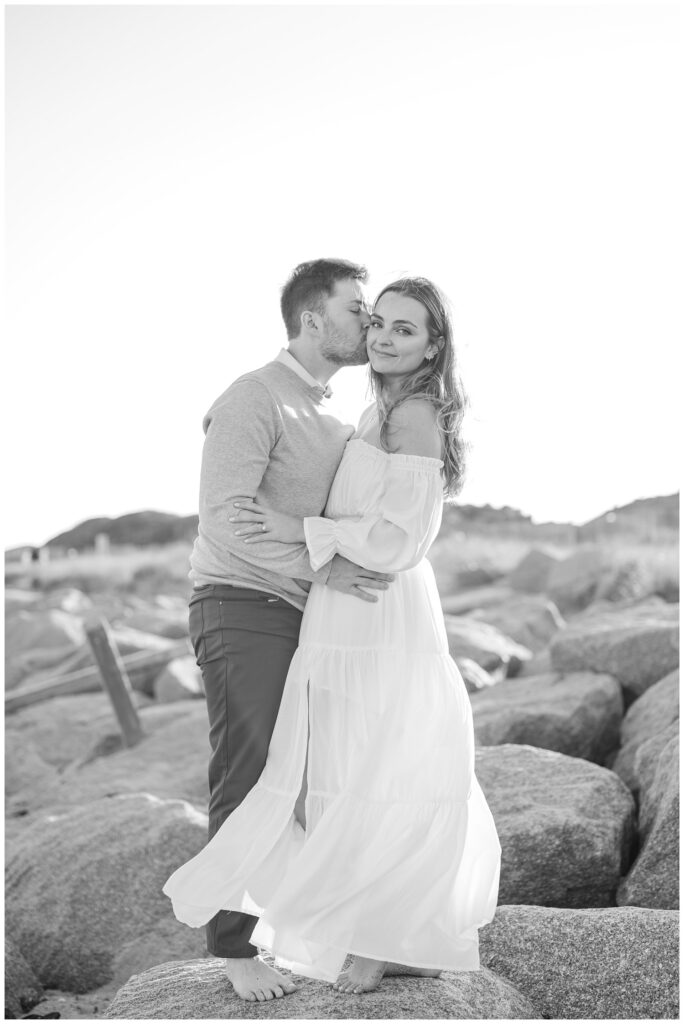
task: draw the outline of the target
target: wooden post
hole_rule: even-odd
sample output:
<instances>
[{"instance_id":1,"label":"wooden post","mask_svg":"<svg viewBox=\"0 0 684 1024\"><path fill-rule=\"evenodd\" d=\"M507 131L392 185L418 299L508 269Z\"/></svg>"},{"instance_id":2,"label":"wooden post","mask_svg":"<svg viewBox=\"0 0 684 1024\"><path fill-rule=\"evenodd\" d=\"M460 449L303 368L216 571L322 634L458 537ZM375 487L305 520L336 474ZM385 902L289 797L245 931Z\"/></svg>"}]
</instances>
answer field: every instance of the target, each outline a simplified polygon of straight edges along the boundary
<instances>
[{"instance_id":1,"label":"wooden post","mask_svg":"<svg viewBox=\"0 0 684 1024\"><path fill-rule=\"evenodd\" d=\"M106 621L94 612L85 622L86 635L101 673L102 681L110 699L121 729L125 746L131 747L137 744L144 735L136 708L133 703L132 688L124 665Z\"/></svg>"}]
</instances>

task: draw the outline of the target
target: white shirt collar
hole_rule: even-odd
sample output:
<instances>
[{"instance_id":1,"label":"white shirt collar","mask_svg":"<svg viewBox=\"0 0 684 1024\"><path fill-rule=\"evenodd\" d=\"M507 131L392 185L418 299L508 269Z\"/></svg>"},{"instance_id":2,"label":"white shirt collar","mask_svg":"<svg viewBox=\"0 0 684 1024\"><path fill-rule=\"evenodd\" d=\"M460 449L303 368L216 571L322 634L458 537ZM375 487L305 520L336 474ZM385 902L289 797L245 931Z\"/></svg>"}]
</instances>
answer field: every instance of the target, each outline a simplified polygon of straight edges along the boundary
<instances>
[{"instance_id":1,"label":"white shirt collar","mask_svg":"<svg viewBox=\"0 0 684 1024\"><path fill-rule=\"evenodd\" d=\"M288 350L282 348L275 360L280 362L289 368L314 389L325 398L329 398L333 395L329 385L323 385L312 376L305 368Z\"/></svg>"}]
</instances>

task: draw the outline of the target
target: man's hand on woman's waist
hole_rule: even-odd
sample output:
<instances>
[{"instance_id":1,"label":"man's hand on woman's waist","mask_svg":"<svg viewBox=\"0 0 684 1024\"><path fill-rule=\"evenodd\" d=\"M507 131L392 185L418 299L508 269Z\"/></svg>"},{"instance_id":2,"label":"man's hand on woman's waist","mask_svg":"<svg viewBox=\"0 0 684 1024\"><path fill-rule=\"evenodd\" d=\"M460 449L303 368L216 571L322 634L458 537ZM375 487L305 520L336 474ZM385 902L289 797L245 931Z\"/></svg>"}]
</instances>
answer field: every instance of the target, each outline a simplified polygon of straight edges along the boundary
<instances>
[{"instance_id":1,"label":"man's hand on woman's waist","mask_svg":"<svg viewBox=\"0 0 684 1024\"><path fill-rule=\"evenodd\" d=\"M370 594L364 588L383 591L388 589L390 584L395 578L394 574L378 572L364 568L339 555L335 555L332 561L330 574L325 585L341 592L350 594L368 602L375 603L379 600L377 595Z\"/></svg>"}]
</instances>

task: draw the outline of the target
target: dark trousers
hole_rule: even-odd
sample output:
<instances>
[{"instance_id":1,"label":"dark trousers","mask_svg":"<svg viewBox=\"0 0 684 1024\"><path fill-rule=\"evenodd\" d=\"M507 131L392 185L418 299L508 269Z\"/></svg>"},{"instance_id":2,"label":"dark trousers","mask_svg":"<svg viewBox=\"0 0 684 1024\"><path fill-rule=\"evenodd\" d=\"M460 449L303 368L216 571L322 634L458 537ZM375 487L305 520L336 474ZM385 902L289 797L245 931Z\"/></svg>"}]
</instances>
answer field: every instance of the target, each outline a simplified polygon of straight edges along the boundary
<instances>
[{"instance_id":1,"label":"dark trousers","mask_svg":"<svg viewBox=\"0 0 684 1024\"><path fill-rule=\"evenodd\" d=\"M190 601L189 612L190 635L203 678L209 720L211 753L209 764L209 840L213 837L223 823L255 784L264 768L290 662L298 644L302 613L283 599L263 592L224 585L209 585L196 589ZM230 958L253 957L258 951L248 940L258 918L236 911L221 911L206 925L207 949L215 956Z\"/></svg>"}]
</instances>

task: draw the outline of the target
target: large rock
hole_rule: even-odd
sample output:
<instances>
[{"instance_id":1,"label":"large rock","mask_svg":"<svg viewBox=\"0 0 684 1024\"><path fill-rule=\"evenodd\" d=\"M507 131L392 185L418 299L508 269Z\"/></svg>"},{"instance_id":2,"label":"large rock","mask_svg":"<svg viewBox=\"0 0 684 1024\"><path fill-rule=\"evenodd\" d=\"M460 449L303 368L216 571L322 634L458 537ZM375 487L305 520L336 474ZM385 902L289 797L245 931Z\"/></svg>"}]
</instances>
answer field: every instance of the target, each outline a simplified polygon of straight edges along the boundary
<instances>
[{"instance_id":1,"label":"large rock","mask_svg":"<svg viewBox=\"0 0 684 1024\"><path fill-rule=\"evenodd\" d=\"M604 764L618 745L623 708L621 687L610 675L582 672L565 676L555 673L513 680L471 695L476 742L484 746L507 744L527 744Z\"/></svg>"},{"instance_id":2,"label":"large rock","mask_svg":"<svg viewBox=\"0 0 684 1024\"><path fill-rule=\"evenodd\" d=\"M679 738L675 736L661 753L653 782L643 794L639 812L639 830L643 845L627 876L621 883L617 896L617 904L668 909L679 909Z\"/></svg>"},{"instance_id":3,"label":"large rock","mask_svg":"<svg viewBox=\"0 0 684 1024\"><path fill-rule=\"evenodd\" d=\"M10 833L16 831L15 826L28 823L23 816L32 805L50 801L48 794L63 786L59 773L69 765L82 759L99 744L109 743L121 734L109 699L105 694L99 693L55 698L23 708L7 716L5 734L5 793L8 798L7 810L9 814L7 825ZM148 704L150 700L135 692L132 699L138 708Z\"/></svg>"},{"instance_id":4,"label":"large rock","mask_svg":"<svg viewBox=\"0 0 684 1024\"><path fill-rule=\"evenodd\" d=\"M475 770L494 818L502 848L502 857L499 899L500 904L534 904L561 907L599 907L613 905L619 881L627 867L635 835L635 811L633 797L615 773L584 760L530 746L504 745L478 748L475 753Z\"/></svg>"},{"instance_id":5,"label":"large rock","mask_svg":"<svg viewBox=\"0 0 684 1024\"><path fill-rule=\"evenodd\" d=\"M27 788L38 792L50 785L55 778L55 768L46 762L41 752L31 740L24 738L14 730L8 729L5 734L5 795L11 797Z\"/></svg>"},{"instance_id":6,"label":"large rock","mask_svg":"<svg viewBox=\"0 0 684 1024\"><path fill-rule=\"evenodd\" d=\"M336 992L330 984L305 978L295 978L298 990L293 994L263 1003L242 1001L233 991L226 978L223 966L213 958L159 966L131 978L107 1009L106 1018L183 1020L210 1019L429 1019L536 1019L539 1015L534 1005L517 991L514 986L485 968L475 972L444 972L440 978L390 977L384 979L376 991L357 996Z\"/></svg>"},{"instance_id":7,"label":"large rock","mask_svg":"<svg viewBox=\"0 0 684 1024\"><path fill-rule=\"evenodd\" d=\"M679 800L679 722L673 724L664 732L669 735L668 741L663 747L654 766L655 770L641 788L639 794L639 804L638 827L641 840L652 835L657 828L665 806Z\"/></svg>"},{"instance_id":8,"label":"large rock","mask_svg":"<svg viewBox=\"0 0 684 1024\"><path fill-rule=\"evenodd\" d=\"M612 674L620 682L630 703L666 675L678 667L679 649L678 621L658 610L650 614L635 613L628 608L610 615L605 614L587 618L571 625L555 637L550 646L553 669L563 672L587 670Z\"/></svg>"},{"instance_id":9,"label":"large rock","mask_svg":"<svg viewBox=\"0 0 684 1024\"><path fill-rule=\"evenodd\" d=\"M160 703L168 703L186 699L199 698L204 696L204 689L201 671L197 665L194 655L189 655L183 658L172 659L154 679L153 690L155 700Z\"/></svg>"},{"instance_id":10,"label":"large rock","mask_svg":"<svg viewBox=\"0 0 684 1024\"><path fill-rule=\"evenodd\" d=\"M635 758L634 773L636 780L636 794L641 806L640 815L641 831L645 833L653 816L648 807L652 808L657 804L650 797L651 788L655 779L662 753L671 741L679 738L679 719L640 745Z\"/></svg>"},{"instance_id":11,"label":"large rock","mask_svg":"<svg viewBox=\"0 0 684 1024\"><path fill-rule=\"evenodd\" d=\"M476 559L465 563L458 568L456 575L456 583L459 590L463 590L471 588L480 587L493 583L502 578L503 572L492 564L484 565Z\"/></svg>"},{"instance_id":12,"label":"large rock","mask_svg":"<svg viewBox=\"0 0 684 1024\"><path fill-rule=\"evenodd\" d=\"M62 648L68 650L84 642L85 638L84 628L80 617L57 608L42 610L21 610L12 616L8 627L5 645L6 658L11 659L22 652L39 648Z\"/></svg>"},{"instance_id":13,"label":"large rock","mask_svg":"<svg viewBox=\"0 0 684 1024\"><path fill-rule=\"evenodd\" d=\"M129 749L120 749L120 733L108 734L117 742L109 743L107 735L94 741L93 748L78 761L74 762L39 788L26 788L7 801L7 813L18 817L24 826L31 825L42 810L65 809L108 796L146 791L160 797L185 799L204 809L208 798L207 767L210 752L206 708L203 702L183 702L159 706L151 705L139 711L145 737L139 744Z\"/></svg>"},{"instance_id":14,"label":"large rock","mask_svg":"<svg viewBox=\"0 0 684 1024\"><path fill-rule=\"evenodd\" d=\"M595 600L606 600L612 602L643 599L653 593L654 585L654 576L643 563L637 560L629 560L605 570L598 584L595 596Z\"/></svg>"},{"instance_id":15,"label":"large rock","mask_svg":"<svg viewBox=\"0 0 684 1024\"><path fill-rule=\"evenodd\" d=\"M115 954L112 964L112 982L119 988L146 967L164 962L186 959L189 955L189 942L193 943L193 955L206 956L206 943L203 928L199 930L179 927L178 922L173 915L166 915L153 924L148 930L125 943Z\"/></svg>"},{"instance_id":16,"label":"large rock","mask_svg":"<svg viewBox=\"0 0 684 1024\"><path fill-rule=\"evenodd\" d=\"M494 920L480 931L481 962L499 975L507 978L531 999L544 1017L552 1019L679 1019L678 950L679 914L673 911L621 908L571 910L528 906L503 906L498 908Z\"/></svg>"},{"instance_id":17,"label":"large rock","mask_svg":"<svg viewBox=\"0 0 684 1024\"><path fill-rule=\"evenodd\" d=\"M32 610L17 610L9 619L6 625L5 648L5 687L12 690L32 673L59 664L86 640L81 618L60 609Z\"/></svg>"},{"instance_id":18,"label":"large rock","mask_svg":"<svg viewBox=\"0 0 684 1024\"><path fill-rule=\"evenodd\" d=\"M45 763L61 769L85 755L99 739L120 729L110 699L104 692L56 697L21 708L6 717L6 735L14 738L19 745L23 743L33 745ZM133 704L139 708L149 705L149 699L140 694L133 692Z\"/></svg>"},{"instance_id":19,"label":"large rock","mask_svg":"<svg viewBox=\"0 0 684 1024\"><path fill-rule=\"evenodd\" d=\"M537 652L546 647L551 639L565 624L556 606L544 596L537 595L515 596L499 603L473 610L470 614L475 618L488 623L533 652Z\"/></svg>"},{"instance_id":20,"label":"large rock","mask_svg":"<svg viewBox=\"0 0 684 1024\"><path fill-rule=\"evenodd\" d=\"M596 593L597 588L605 567L605 552L598 546L587 545L578 549L562 560L557 560L551 567L547 578L545 590L563 614L584 608L590 604Z\"/></svg>"},{"instance_id":21,"label":"large rock","mask_svg":"<svg viewBox=\"0 0 684 1024\"><path fill-rule=\"evenodd\" d=\"M621 727L621 747L612 768L634 792L639 789L639 782L636 773L636 761L639 750L643 743L657 736L679 719L679 672L675 671L669 674L651 687L631 705L624 718Z\"/></svg>"},{"instance_id":22,"label":"large rock","mask_svg":"<svg viewBox=\"0 0 684 1024\"><path fill-rule=\"evenodd\" d=\"M175 868L198 852L206 841L206 817L181 800L162 801L146 793L98 801L61 815L50 815L34 825L12 844L6 867L6 929L44 986L81 993L105 984L112 976L116 957L127 943L146 936L162 919L174 923L170 902L162 893L163 884ZM199 956L206 946L203 931L175 923L184 958ZM163 941L136 965L139 971L168 959L168 949Z\"/></svg>"},{"instance_id":23,"label":"large rock","mask_svg":"<svg viewBox=\"0 0 684 1024\"><path fill-rule=\"evenodd\" d=\"M460 658L468 658L474 661L488 672L494 672L504 669L507 675L512 676L518 673L523 663L532 656L531 651L503 634L494 627L470 617L447 614L444 617L451 655L458 662Z\"/></svg>"},{"instance_id":24,"label":"large rock","mask_svg":"<svg viewBox=\"0 0 684 1024\"><path fill-rule=\"evenodd\" d=\"M43 989L33 970L22 955L11 938L6 935L5 940L5 1019L16 1019L21 1017L35 1006L41 1000Z\"/></svg>"},{"instance_id":25,"label":"large rock","mask_svg":"<svg viewBox=\"0 0 684 1024\"><path fill-rule=\"evenodd\" d=\"M644 693L629 709L621 725L621 746L634 743L639 744L657 734L679 718L679 671L677 670L668 674Z\"/></svg>"},{"instance_id":26,"label":"large rock","mask_svg":"<svg viewBox=\"0 0 684 1024\"><path fill-rule=\"evenodd\" d=\"M513 592L510 587L497 585L485 585L465 590L444 597L441 602L444 613L461 615L477 609L481 609L500 604L512 596Z\"/></svg>"},{"instance_id":27,"label":"large rock","mask_svg":"<svg viewBox=\"0 0 684 1024\"><path fill-rule=\"evenodd\" d=\"M553 672L549 647L543 649L535 653L532 658L524 663L518 675L520 677L527 677L548 674Z\"/></svg>"},{"instance_id":28,"label":"large rock","mask_svg":"<svg viewBox=\"0 0 684 1024\"><path fill-rule=\"evenodd\" d=\"M544 593L548 586L549 577L552 567L558 563L559 559L541 549L532 548L513 569L508 576L508 581L514 590L530 593Z\"/></svg>"},{"instance_id":29,"label":"large rock","mask_svg":"<svg viewBox=\"0 0 684 1024\"><path fill-rule=\"evenodd\" d=\"M431 548L427 557L433 568L436 583L440 597L450 595L462 588L459 582L459 560L454 555L455 543L453 539L439 536Z\"/></svg>"}]
</instances>

